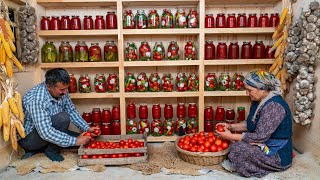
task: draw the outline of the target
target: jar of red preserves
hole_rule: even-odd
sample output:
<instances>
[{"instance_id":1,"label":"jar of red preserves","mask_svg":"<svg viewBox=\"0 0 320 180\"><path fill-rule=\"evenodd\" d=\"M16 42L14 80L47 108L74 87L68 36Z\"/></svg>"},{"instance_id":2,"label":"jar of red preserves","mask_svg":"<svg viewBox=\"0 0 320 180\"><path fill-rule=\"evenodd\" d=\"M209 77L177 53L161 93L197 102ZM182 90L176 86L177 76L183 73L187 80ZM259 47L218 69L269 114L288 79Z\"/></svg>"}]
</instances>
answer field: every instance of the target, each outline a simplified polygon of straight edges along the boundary
<instances>
[{"instance_id":1,"label":"jar of red preserves","mask_svg":"<svg viewBox=\"0 0 320 180\"><path fill-rule=\"evenodd\" d=\"M188 83L187 87L188 91L198 91L199 89L199 77L194 73L190 73L188 79Z\"/></svg>"},{"instance_id":2,"label":"jar of red preserves","mask_svg":"<svg viewBox=\"0 0 320 180\"><path fill-rule=\"evenodd\" d=\"M188 117L191 118L196 118L198 115L198 109L196 103L189 103L188 108Z\"/></svg>"},{"instance_id":3,"label":"jar of red preserves","mask_svg":"<svg viewBox=\"0 0 320 180\"><path fill-rule=\"evenodd\" d=\"M164 111L164 115L165 119L172 119L173 117L173 108L172 104L165 104Z\"/></svg>"},{"instance_id":4,"label":"jar of red preserves","mask_svg":"<svg viewBox=\"0 0 320 180\"><path fill-rule=\"evenodd\" d=\"M190 28L197 28L199 27L199 23L198 12L195 10L197 9L191 8L188 15L187 20L188 24L187 27Z\"/></svg>"},{"instance_id":5,"label":"jar of red preserves","mask_svg":"<svg viewBox=\"0 0 320 180\"><path fill-rule=\"evenodd\" d=\"M61 30L70 30L71 28L71 22L69 16L62 16L61 19Z\"/></svg>"},{"instance_id":6,"label":"jar of red preserves","mask_svg":"<svg viewBox=\"0 0 320 180\"><path fill-rule=\"evenodd\" d=\"M251 59L253 58L252 47L251 42L249 41L244 41L241 49L241 58L244 59Z\"/></svg>"},{"instance_id":7,"label":"jar of red preserves","mask_svg":"<svg viewBox=\"0 0 320 180\"><path fill-rule=\"evenodd\" d=\"M115 74L109 74L108 78L107 79L107 88L108 92L118 92L119 90L119 85L118 87L119 82L117 81L119 81L117 75Z\"/></svg>"},{"instance_id":8,"label":"jar of red preserves","mask_svg":"<svg viewBox=\"0 0 320 180\"><path fill-rule=\"evenodd\" d=\"M92 30L93 28L93 21L92 16L89 16L85 15L84 18L83 22L84 28L84 30Z\"/></svg>"},{"instance_id":9,"label":"jar of red preserves","mask_svg":"<svg viewBox=\"0 0 320 180\"><path fill-rule=\"evenodd\" d=\"M111 135L111 130L110 123L102 123L101 128L101 135Z\"/></svg>"},{"instance_id":10,"label":"jar of red preserves","mask_svg":"<svg viewBox=\"0 0 320 180\"><path fill-rule=\"evenodd\" d=\"M249 14L248 21L248 25L247 23L248 27L258 27L258 21L257 17L255 13L251 14Z\"/></svg>"},{"instance_id":11,"label":"jar of red preserves","mask_svg":"<svg viewBox=\"0 0 320 180\"><path fill-rule=\"evenodd\" d=\"M239 59L239 47L238 42L231 42L229 46L228 58L231 59Z\"/></svg>"},{"instance_id":12,"label":"jar of red preserves","mask_svg":"<svg viewBox=\"0 0 320 180\"><path fill-rule=\"evenodd\" d=\"M99 44L100 43L91 43L91 47L89 49L89 58L90 62L97 62L102 61L101 47L100 49Z\"/></svg>"},{"instance_id":13,"label":"jar of red preserves","mask_svg":"<svg viewBox=\"0 0 320 180\"><path fill-rule=\"evenodd\" d=\"M228 14L227 21L227 28L236 28L237 26L236 18L234 13L230 14Z\"/></svg>"},{"instance_id":14,"label":"jar of red preserves","mask_svg":"<svg viewBox=\"0 0 320 180\"><path fill-rule=\"evenodd\" d=\"M160 27L160 22L159 13L158 15L157 10L153 9L151 10L149 10L148 19L149 23L148 21L148 28L153 29L161 28Z\"/></svg>"},{"instance_id":15,"label":"jar of red preserves","mask_svg":"<svg viewBox=\"0 0 320 180\"><path fill-rule=\"evenodd\" d=\"M212 40L208 40L207 42L206 40L205 47L205 60L210 60L215 59L215 47Z\"/></svg>"},{"instance_id":16,"label":"jar of red preserves","mask_svg":"<svg viewBox=\"0 0 320 180\"><path fill-rule=\"evenodd\" d=\"M204 121L204 132L213 132L214 124L213 120L209 121Z\"/></svg>"},{"instance_id":17,"label":"jar of red preserves","mask_svg":"<svg viewBox=\"0 0 320 180\"><path fill-rule=\"evenodd\" d=\"M227 46L225 42L219 42L219 43L217 47L217 59L227 59Z\"/></svg>"},{"instance_id":18,"label":"jar of red preserves","mask_svg":"<svg viewBox=\"0 0 320 180\"><path fill-rule=\"evenodd\" d=\"M195 118L190 118L187 122L187 132L188 134L193 133L197 133L199 128L199 124L197 119Z\"/></svg>"},{"instance_id":19,"label":"jar of red preserves","mask_svg":"<svg viewBox=\"0 0 320 180\"><path fill-rule=\"evenodd\" d=\"M106 44L104 46L104 60L108 62L109 61L118 61L118 51L117 46L114 41L106 41Z\"/></svg>"},{"instance_id":20,"label":"jar of red preserves","mask_svg":"<svg viewBox=\"0 0 320 180\"><path fill-rule=\"evenodd\" d=\"M269 20L268 13L264 13L266 14L260 14L259 21L259 27L269 27Z\"/></svg>"},{"instance_id":21,"label":"jar of red preserves","mask_svg":"<svg viewBox=\"0 0 320 180\"><path fill-rule=\"evenodd\" d=\"M120 135L121 133L121 129L120 120L112 120L111 125L111 129L112 135Z\"/></svg>"},{"instance_id":22,"label":"jar of red preserves","mask_svg":"<svg viewBox=\"0 0 320 180\"><path fill-rule=\"evenodd\" d=\"M216 28L225 28L226 26L226 19L225 14L221 13L219 13L216 18Z\"/></svg>"},{"instance_id":23,"label":"jar of red preserves","mask_svg":"<svg viewBox=\"0 0 320 180\"><path fill-rule=\"evenodd\" d=\"M161 117L161 109L160 104L153 104L152 111L152 115L153 119L160 119Z\"/></svg>"},{"instance_id":24,"label":"jar of red preserves","mask_svg":"<svg viewBox=\"0 0 320 180\"><path fill-rule=\"evenodd\" d=\"M103 108L102 114L101 117L101 122L104 123L111 123L111 113L110 108Z\"/></svg>"},{"instance_id":25,"label":"jar of red preserves","mask_svg":"<svg viewBox=\"0 0 320 180\"><path fill-rule=\"evenodd\" d=\"M178 73L176 77L176 81L177 91L180 92L187 91L188 87L187 86L188 80L185 74L186 73Z\"/></svg>"},{"instance_id":26,"label":"jar of red preserves","mask_svg":"<svg viewBox=\"0 0 320 180\"><path fill-rule=\"evenodd\" d=\"M125 48L125 52L124 57L125 55L125 61L137 61L138 59L138 55L137 48L134 42L127 42L127 44Z\"/></svg>"},{"instance_id":27,"label":"jar of red preserves","mask_svg":"<svg viewBox=\"0 0 320 180\"><path fill-rule=\"evenodd\" d=\"M155 42L155 44L153 48L153 60L159 61L160 60L164 60L165 58L165 50L163 45L162 42Z\"/></svg>"},{"instance_id":28,"label":"jar of red preserves","mask_svg":"<svg viewBox=\"0 0 320 180\"><path fill-rule=\"evenodd\" d=\"M275 51L272 51L270 54L269 51L272 47L272 45L267 45L265 51L266 58L269 59L275 58Z\"/></svg>"},{"instance_id":29,"label":"jar of red preserves","mask_svg":"<svg viewBox=\"0 0 320 180\"><path fill-rule=\"evenodd\" d=\"M96 74L94 81L95 91L95 92L99 93L103 93L107 91L106 87L107 85L106 79L104 75L105 74Z\"/></svg>"},{"instance_id":30,"label":"jar of red preserves","mask_svg":"<svg viewBox=\"0 0 320 180\"><path fill-rule=\"evenodd\" d=\"M84 74L86 75L80 75L78 82L79 86L79 92L82 93L89 93L91 92L91 88L90 77L89 78L88 74Z\"/></svg>"},{"instance_id":31,"label":"jar of red preserves","mask_svg":"<svg viewBox=\"0 0 320 180\"><path fill-rule=\"evenodd\" d=\"M237 27L247 27L247 20L246 13L240 13L239 15L238 13L237 20Z\"/></svg>"},{"instance_id":32,"label":"jar of red preserves","mask_svg":"<svg viewBox=\"0 0 320 180\"><path fill-rule=\"evenodd\" d=\"M238 115L238 119L236 120L241 121L247 120L246 119L245 108L243 107L238 107L237 110Z\"/></svg>"},{"instance_id":33,"label":"jar of red preserves","mask_svg":"<svg viewBox=\"0 0 320 180\"><path fill-rule=\"evenodd\" d=\"M135 21L134 16L132 12L132 10L125 10L123 14L123 29L134 29L135 27Z\"/></svg>"},{"instance_id":34,"label":"jar of red preserves","mask_svg":"<svg viewBox=\"0 0 320 180\"><path fill-rule=\"evenodd\" d=\"M161 89L161 80L158 74L159 73L151 73L149 79L149 91L152 92L159 92Z\"/></svg>"},{"instance_id":35,"label":"jar of red preserves","mask_svg":"<svg viewBox=\"0 0 320 180\"><path fill-rule=\"evenodd\" d=\"M147 92L148 90L149 85L149 81L147 76L146 73L142 72L137 76L137 87L136 85L137 92Z\"/></svg>"},{"instance_id":36,"label":"jar of red preserves","mask_svg":"<svg viewBox=\"0 0 320 180\"><path fill-rule=\"evenodd\" d=\"M277 13L271 13L271 15L269 21L269 27L277 27L279 23L279 14Z\"/></svg>"},{"instance_id":37,"label":"jar of red preserves","mask_svg":"<svg viewBox=\"0 0 320 180\"><path fill-rule=\"evenodd\" d=\"M106 29L117 29L117 18L115 12L107 12L106 19Z\"/></svg>"},{"instance_id":38,"label":"jar of red preserves","mask_svg":"<svg viewBox=\"0 0 320 180\"><path fill-rule=\"evenodd\" d=\"M147 133L147 135L150 135L150 127L149 123L147 119L141 119L138 124L138 128L139 132L138 133L140 134Z\"/></svg>"},{"instance_id":39,"label":"jar of red preserves","mask_svg":"<svg viewBox=\"0 0 320 180\"><path fill-rule=\"evenodd\" d=\"M112 120L120 120L120 105L113 105L112 112Z\"/></svg>"},{"instance_id":40,"label":"jar of red preserves","mask_svg":"<svg viewBox=\"0 0 320 180\"><path fill-rule=\"evenodd\" d=\"M162 79L162 91L167 92L172 92L173 90L173 79L171 75L171 73L164 73Z\"/></svg>"},{"instance_id":41,"label":"jar of red preserves","mask_svg":"<svg viewBox=\"0 0 320 180\"><path fill-rule=\"evenodd\" d=\"M147 41L142 41L140 46L139 49L139 60L142 61L150 61L151 59L151 49Z\"/></svg>"},{"instance_id":42,"label":"jar of red preserves","mask_svg":"<svg viewBox=\"0 0 320 180\"><path fill-rule=\"evenodd\" d=\"M91 115L92 113L92 122L95 123L101 123L101 112L100 108L93 108L92 111Z\"/></svg>"},{"instance_id":43,"label":"jar of red preserves","mask_svg":"<svg viewBox=\"0 0 320 180\"><path fill-rule=\"evenodd\" d=\"M75 15L77 16L72 16L71 21L71 30L81 30L81 22L79 16Z\"/></svg>"},{"instance_id":44,"label":"jar of red preserves","mask_svg":"<svg viewBox=\"0 0 320 180\"><path fill-rule=\"evenodd\" d=\"M213 14L206 14L205 19L205 28L214 28L214 19Z\"/></svg>"},{"instance_id":45,"label":"jar of red preserves","mask_svg":"<svg viewBox=\"0 0 320 180\"><path fill-rule=\"evenodd\" d=\"M265 58L265 47L262 41L261 40L257 40L253 47L253 58L256 59L261 59Z\"/></svg>"},{"instance_id":46,"label":"jar of red preserves","mask_svg":"<svg viewBox=\"0 0 320 180\"><path fill-rule=\"evenodd\" d=\"M41 16L41 24L40 22L41 26L41 30L50 30L51 29L51 25L50 18L51 17Z\"/></svg>"},{"instance_id":47,"label":"jar of red preserves","mask_svg":"<svg viewBox=\"0 0 320 180\"><path fill-rule=\"evenodd\" d=\"M174 134L174 123L172 119L165 119L163 125L163 129L165 137L166 136L173 136Z\"/></svg>"},{"instance_id":48,"label":"jar of red preserves","mask_svg":"<svg viewBox=\"0 0 320 180\"><path fill-rule=\"evenodd\" d=\"M100 29L105 29L105 24L104 17L101 15L96 15L95 24L95 29L99 30Z\"/></svg>"},{"instance_id":49,"label":"jar of red preserves","mask_svg":"<svg viewBox=\"0 0 320 180\"><path fill-rule=\"evenodd\" d=\"M226 113L226 122L229 123L233 123L235 119L235 113L234 109L230 108L227 108Z\"/></svg>"},{"instance_id":50,"label":"jar of red preserves","mask_svg":"<svg viewBox=\"0 0 320 180\"><path fill-rule=\"evenodd\" d=\"M82 117L88 124L92 123L92 118L90 113L88 112L83 112Z\"/></svg>"},{"instance_id":51,"label":"jar of red preserves","mask_svg":"<svg viewBox=\"0 0 320 180\"><path fill-rule=\"evenodd\" d=\"M178 135L182 135L186 134L187 130L187 123L185 118L179 118L176 120L175 127L175 133Z\"/></svg>"},{"instance_id":52,"label":"jar of red preserves","mask_svg":"<svg viewBox=\"0 0 320 180\"><path fill-rule=\"evenodd\" d=\"M61 22L59 17L57 16L51 16L51 29L49 30L60 30L61 28Z\"/></svg>"},{"instance_id":53,"label":"jar of red preserves","mask_svg":"<svg viewBox=\"0 0 320 180\"><path fill-rule=\"evenodd\" d=\"M179 47L176 41L170 41L170 43L168 47L167 56L168 60L178 60L179 58Z\"/></svg>"},{"instance_id":54,"label":"jar of red preserves","mask_svg":"<svg viewBox=\"0 0 320 180\"><path fill-rule=\"evenodd\" d=\"M70 80L69 87L68 88L68 92L71 93L76 93L77 91L77 82L75 76L74 78L74 74L69 74Z\"/></svg>"},{"instance_id":55,"label":"jar of red preserves","mask_svg":"<svg viewBox=\"0 0 320 180\"><path fill-rule=\"evenodd\" d=\"M148 109L147 104L140 104L139 109L139 118L142 119L148 119Z\"/></svg>"},{"instance_id":56,"label":"jar of red preserves","mask_svg":"<svg viewBox=\"0 0 320 180\"><path fill-rule=\"evenodd\" d=\"M127 106L127 118L132 119L136 118L136 107L134 103L129 103Z\"/></svg>"},{"instance_id":57,"label":"jar of red preserves","mask_svg":"<svg viewBox=\"0 0 320 180\"><path fill-rule=\"evenodd\" d=\"M217 89L218 85L217 78L215 74L216 73L208 73L208 74L205 78L205 91L213 91Z\"/></svg>"},{"instance_id":58,"label":"jar of red preserves","mask_svg":"<svg viewBox=\"0 0 320 180\"><path fill-rule=\"evenodd\" d=\"M204 112L204 120L207 121L213 121L213 117L214 111L212 107L213 106L206 106Z\"/></svg>"},{"instance_id":59,"label":"jar of red preserves","mask_svg":"<svg viewBox=\"0 0 320 180\"><path fill-rule=\"evenodd\" d=\"M185 58L183 59L188 60L196 60L197 58L196 50L196 46L194 42L190 41L189 40L186 44L184 50L185 48L185 52L184 54Z\"/></svg>"},{"instance_id":60,"label":"jar of red preserves","mask_svg":"<svg viewBox=\"0 0 320 180\"><path fill-rule=\"evenodd\" d=\"M177 118L185 118L186 116L186 107L184 103L178 103L177 108Z\"/></svg>"},{"instance_id":61,"label":"jar of red preserves","mask_svg":"<svg viewBox=\"0 0 320 180\"><path fill-rule=\"evenodd\" d=\"M151 123L151 135L156 137L164 135L163 134L163 124L160 119L154 119Z\"/></svg>"},{"instance_id":62,"label":"jar of red preserves","mask_svg":"<svg viewBox=\"0 0 320 180\"><path fill-rule=\"evenodd\" d=\"M126 134L137 134L138 130L138 124L133 120L135 119L128 119L126 123Z\"/></svg>"},{"instance_id":63,"label":"jar of red preserves","mask_svg":"<svg viewBox=\"0 0 320 180\"><path fill-rule=\"evenodd\" d=\"M223 106L218 106L216 110L215 119L217 121L221 122L225 121L225 110Z\"/></svg>"}]
</instances>

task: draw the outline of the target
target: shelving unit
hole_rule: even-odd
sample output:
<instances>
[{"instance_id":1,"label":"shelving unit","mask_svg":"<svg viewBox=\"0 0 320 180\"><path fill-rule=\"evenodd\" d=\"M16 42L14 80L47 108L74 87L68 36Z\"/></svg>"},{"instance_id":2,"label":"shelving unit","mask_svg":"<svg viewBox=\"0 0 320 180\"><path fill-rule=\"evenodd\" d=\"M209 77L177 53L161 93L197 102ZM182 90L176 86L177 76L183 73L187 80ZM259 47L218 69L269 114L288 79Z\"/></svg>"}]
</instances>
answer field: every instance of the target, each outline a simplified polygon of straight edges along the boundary
<instances>
[{"instance_id":1,"label":"shelving unit","mask_svg":"<svg viewBox=\"0 0 320 180\"><path fill-rule=\"evenodd\" d=\"M205 106L225 103L234 108L239 105L244 106L248 109L250 104L250 100L245 91L205 91L204 86L204 79L207 73L212 72L229 72L231 76L236 72L247 72L252 68L267 68L273 63L274 59L236 59L214 60L204 60L204 47L205 41L213 39L216 46L218 41L224 41L229 42L237 40L242 41L247 39L254 40L261 39L270 42L272 34L276 28L214 28L208 29L204 28L204 22L205 14L211 13L215 15L219 12L230 13L251 12L260 13L280 12L282 8L282 0L171 0L56 0L37 0L38 7L37 11L38 15L38 22L41 15L65 15L55 13L62 13L66 7L70 8L66 14L73 14L78 13L81 20L85 14L93 13L89 15L104 15L108 11L117 11L118 29L112 30L44 31L37 31L40 38L40 47L47 41L55 40L54 42L71 39L74 43L78 40L88 40L92 41L97 40L101 42L111 39L117 41L119 62L85 62L63 63L42 63L38 65L39 82L47 69L57 67L65 68L69 70L73 73L86 73L88 70L92 75L96 67L99 72L105 69L113 69L105 71L117 71L119 79L119 93L75 93L70 95L80 112L89 110L89 107L97 106L102 108L106 105L112 105L112 103L119 103L121 108L121 133L126 134L126 106L128 102L135 102L137 107L139 103L149 103L149 117L151 117L151 104L156 103L160 103L162 107L167 103L174 104L181 102L189 103L194 102L198 103L199 121L199 129L201 132L204 128L204 117L203 113ZM175 13L175 7L186 9L186 13L192 8L196 8L199 14L200 26L194 29L123 29L122 24L122 15L124 11L132 8L134 15L137 9L157 9L160 17L163 9L170 9L174 16ZM174 79L177 72L186 72L187 76L190 72L196 72L199 77L199 92L139 92L129 93L124 91L124 80L126 72L132 72L136 75L142 71L147 73L155 72L159 73L161 78L163 73L172 73ZM198 60L156 61L124 61L124 50L127 42L135 42L137 47L140 47L140 42L145 40L148 41L151 49L156 41L163 41L166 50L167 44L172 40L177 41L180 48L180 57L182 60L185 43L190 40L194 41L197 45ZM147 141L152 142L174 141L178 136L167 137L163 136L159 137L154 137L150 136Z\"/></svg>"}]
</instances>

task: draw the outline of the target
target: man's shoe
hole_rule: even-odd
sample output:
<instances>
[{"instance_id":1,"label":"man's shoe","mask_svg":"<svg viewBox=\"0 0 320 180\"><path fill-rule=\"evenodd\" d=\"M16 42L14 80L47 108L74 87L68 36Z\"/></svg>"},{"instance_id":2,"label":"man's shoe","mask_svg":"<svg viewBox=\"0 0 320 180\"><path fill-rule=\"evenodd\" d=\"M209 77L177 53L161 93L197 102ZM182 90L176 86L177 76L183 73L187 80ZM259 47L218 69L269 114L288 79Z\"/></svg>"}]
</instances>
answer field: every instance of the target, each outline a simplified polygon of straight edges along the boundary
<instances>
[{"instance_id":1,"label":"man's shoe","mask_svg":"<svg viewBox=\"0 0 320 180\"><path fill-rule=\"evenodd\" d=\"M26 151L25 154L21 157L22 161L24 159L30 158L29 157L33 156L38 153L40 152L38 151Z\"/></svg>"},{"instance_id":2,"label":"man's shoe","mask_svg":"<svg viewBox=\"0 0 320 180\"><path fill-rule=\"evenodd\" d=\"M45 154L50 160L59 162L64 160L64 157L58 153L51 150L45 150L44 154L45 152Z\"/></svg>"}]
</instances>

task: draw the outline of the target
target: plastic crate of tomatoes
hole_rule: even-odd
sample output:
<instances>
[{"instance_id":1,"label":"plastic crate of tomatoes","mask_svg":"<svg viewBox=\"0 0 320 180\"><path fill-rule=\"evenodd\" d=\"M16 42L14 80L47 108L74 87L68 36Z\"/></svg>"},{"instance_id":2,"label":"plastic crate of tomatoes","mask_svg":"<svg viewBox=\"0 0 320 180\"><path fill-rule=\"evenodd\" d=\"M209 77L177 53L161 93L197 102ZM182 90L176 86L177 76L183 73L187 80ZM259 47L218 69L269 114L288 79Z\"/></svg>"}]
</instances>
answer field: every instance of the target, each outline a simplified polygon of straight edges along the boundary
<instances>
[{"instance_id":1,"label":"plastic crate of tomatoes","mask_svg":"<svg viewBox=\"0 0 320 180\"><path fill-rule=\"evenodd\" d=\"M95 140L86 145L82 145L78 150L79 159L78 160L78 166L97 165L115 165L132 164L144 162L147 162L148 158L148 154L146 136L145 134L135 134L131 135L101 135L95 138Z\"/></svg>"}]
</instances>

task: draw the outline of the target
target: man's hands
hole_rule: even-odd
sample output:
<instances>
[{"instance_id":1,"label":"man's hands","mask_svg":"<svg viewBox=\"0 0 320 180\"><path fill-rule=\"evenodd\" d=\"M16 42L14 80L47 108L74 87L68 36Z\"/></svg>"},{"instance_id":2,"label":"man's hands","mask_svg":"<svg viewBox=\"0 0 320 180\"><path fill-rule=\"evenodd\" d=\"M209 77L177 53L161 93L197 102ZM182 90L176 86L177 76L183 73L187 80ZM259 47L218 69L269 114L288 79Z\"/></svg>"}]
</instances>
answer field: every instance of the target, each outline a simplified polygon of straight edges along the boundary
<instances>
[{"instance_id":1,"label":"man's hands","mask_svg":"<svg viewBox=\"0 0 320 180\"><path fill-rule=\"evenodd\" d=\"M95 127L90 127L88 130L88 132L91 132L93 136L99 136L101 133L101 131L99 127L97 127L93 126Z\"/></svg>"},{"instance_id":2,"label":"man's hands","mask_svg":"<svg viewBox=\"0 0 320 180\"><path fill-rule=\"evenodd\" d=\"M78 136L77 139L76 145L78 146L87 144L91 141L89 140L93 140L94 139L90 136L85 136L83 135L87 132L84 132Z\"/></svg>"}]
</instances>

